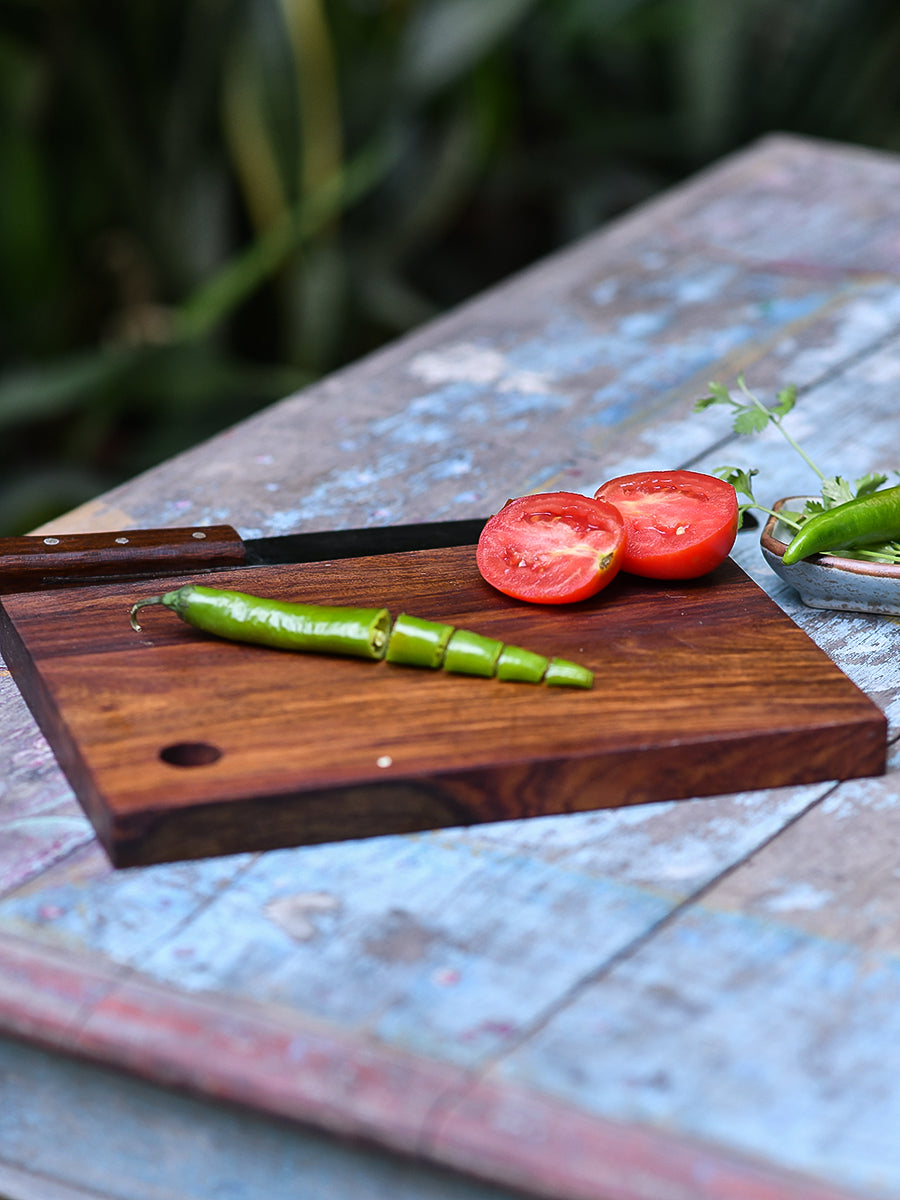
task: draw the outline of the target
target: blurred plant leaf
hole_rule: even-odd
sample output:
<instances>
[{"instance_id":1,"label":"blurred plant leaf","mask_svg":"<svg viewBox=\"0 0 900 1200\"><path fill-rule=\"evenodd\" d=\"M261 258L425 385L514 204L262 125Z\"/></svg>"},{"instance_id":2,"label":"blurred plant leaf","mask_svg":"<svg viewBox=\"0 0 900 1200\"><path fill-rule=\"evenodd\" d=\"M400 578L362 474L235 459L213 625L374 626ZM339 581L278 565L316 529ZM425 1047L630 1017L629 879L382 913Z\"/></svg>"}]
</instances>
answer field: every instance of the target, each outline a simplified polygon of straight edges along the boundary
<instances>
[{"instance_id":1,"label":"blurred plant leaf","mask_svg":"<svg viewBox=\"0 0 900 1200\"><path fill-rule=\"evenodd\" d=\"M256 229L263 230L282 218L298 197L295 180L299 179L296 89L279 6L275 0L261 0L258 4L246 7L234 33L226 62L223 92L223 123L234 166L250 216Z\"/></svg>"},{"instance_id":2,"label":"blurred plant leaf","mask_svg":"<svg viewBox=\"0 0 900 1200\"><path fill-rule=\"evenodd\" d=\"M306 195L323 186L341 170L343 158L343 133L336 65L330 31L321 0L280 0L292 53L296 82L301 145L300 194Z\"/></svg>"},{"instance_id":3,"label":"blurred plant leaf","mask_svg":"<svg viewBox=\"0 0 900 1200\"><path fill-rule=\"evenodd\" d=\"M391 154L379 144L361 152L342 172L297 206L269 224L247 247L236 255L209 280L197 288L179 307L173 316L174 339L179 341L192 340L208 335L239 305L280 268L290 254L321 229L343 209L363 196L377 183L389 166Z\"/></svg>"},{"instance_id":4,"label":"blurred plant leaf","mask_svg":"<svg viewBox=\"0 0 900 1200\"><path fill-rule=\"evenodd\" d=\"M7 476L0 486L0 523L5 535L24 534L56 516L90 499L101 490L105 482L104 477L87 467L55 464Z\"/></svg>"},{"instance_id":5,"label":"blurred plant leaf","mask_svg":"<svg viewBox=\"0 0 900 1200\"><path fill-rule=\"evenodd\" d=\"M428 0L413 7L405 36L401 64L401 82L414 94L427 95L443 88L469 70L486 54L511 33L535 4L537 0Z\"/></svg>"},{"instance_id":6,"label":"blurred plant leaf","mask_svg":"<svg viewBox=\"0 0 900 1200\"><path fill-rule=\"evenodd\" d=\"M117 348L99 351L92 350L60 357L42 365L12 370L0 377L0 429L26 420L33 421L66 414L87 398L106 388L123 376L133 363L136 352L127 349Z\"/></svg>"}]
</instances>

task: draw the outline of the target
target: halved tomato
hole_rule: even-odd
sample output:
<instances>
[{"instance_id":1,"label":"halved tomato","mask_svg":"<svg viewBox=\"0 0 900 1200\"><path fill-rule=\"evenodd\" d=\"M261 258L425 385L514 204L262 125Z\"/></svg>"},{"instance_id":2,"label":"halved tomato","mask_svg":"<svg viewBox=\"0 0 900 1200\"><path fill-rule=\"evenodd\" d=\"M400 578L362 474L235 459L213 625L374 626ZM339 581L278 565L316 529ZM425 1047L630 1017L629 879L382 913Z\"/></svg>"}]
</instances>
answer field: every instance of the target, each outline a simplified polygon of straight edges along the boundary
<instances>
[{"instance_id":1,"label":"halved tomato","mask_svg":"<svg viewBox=\"0 0 900 1200\"><path fill-rule=\"evenodd\" d=\"M724 561L733 546L738 528L738 503L734 487L714 476L685 470L640 472L611 479L598 489L594 496L615 506L625 519L627 542L622 569L638 576L661 579L690 579L706 574Z\"/></svg>"},{"instance_id":2,"label":"halved tomato","mask_svg":"<svg viewBox=\"0 0 900 1200\"><path fill-rule=\"evenodd\" d=\"M477 548L477 565L484 579L498 590L517 599L546 604L560 604L583 600L604 588L619 571L625 549L625 524L617 509L608 503L575 493L559 492L524 496L510 501L484 525Z\"/></svg>"}]
</instances>

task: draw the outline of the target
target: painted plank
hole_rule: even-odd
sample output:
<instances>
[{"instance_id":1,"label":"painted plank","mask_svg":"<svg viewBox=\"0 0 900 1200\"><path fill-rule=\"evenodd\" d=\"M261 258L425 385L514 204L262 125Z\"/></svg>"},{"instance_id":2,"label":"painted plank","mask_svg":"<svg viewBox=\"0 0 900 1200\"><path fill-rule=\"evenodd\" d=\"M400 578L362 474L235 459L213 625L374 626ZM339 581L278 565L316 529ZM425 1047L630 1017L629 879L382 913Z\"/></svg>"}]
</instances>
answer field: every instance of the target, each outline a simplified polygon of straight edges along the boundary
<instances>
[{"instance_id":1,"label":"painted plank","mask_svg":"<svg viewBox=\"0 0 900 1200\"><path fill-rule=\"evenodd\" d=\"M436 1157L462 1167L484 1155L479 1170L490 1169L496 1178L514 1181L526 1167L545 1183L551 1196L598 1195L588 1188L618 1180L622 1196L646 1195L636 1185L654 1177L661 1186L666 1177L658 1173L675 1162L682 1191L677 1192L669 1176L670 1194L687 1196L704 1181L746 1187L746 1195L788 1197L840 1195L839 1188L810 1187L799 1177L785 1179L753 1165L738 1152L671 1146L671 1130L661 1136L620 1128L621 1113L609 1124L597 1127L573 1108L571 1115L542 1099L543 1086L516 1092L479 1087L462 1101L460 1077L432 1075L427 1093L410 1086L422 1074L415 1061L407 1058L408 1073L398 1073L399 1064L383 1051L373 1051L365 1074L358 1046L352 1060L313 1027L302 1033L286 1024L281 1045L273 1038L274 1020L254 1031L252 1015L239 1020L234 1014L234 1006L216 1008L199 987L196 1001L173 1006L162 993L128 979L99 997L90 1009L80 1002L83 1016L77 1044L82 1053L96 1054L105 1045L114 1049L120 1063L143 1074L151 1061L157 1073L164 1062L167 1081L197 1088L198 1084L214 1094L236 1098L258 1110L271 1109L274 1092L283 1105L293 1089L325 1086L325 1092L308 1097L299 1115L321 1119L321 1109L330 1112L332 1125L355 1108L363 1120L359 1099L369 1093L368 1118L385 1138L384 1115L404 1097L411 1101L412 1134L418 1121L439 1100L448 1122L435 1118ZM293 925L294 938L313 940L298 918L322 920L323 906L313 906L304 913L283 906L276 910L280 921ZM409 957L409 945L415 943L410 922L398 923L394 911L389 944L394 955ZM597 1038L585 1036L583 1029L578 1051L578 1076L598 1069ZM558 861L560 842L540 836L552 822L530 823L524 828L550 861ZM633 831L631 870L637 877L648 875L648 847ZM682 819L688 842L693 835L702 851L706 847L687 818L684 806L673 805L654 815L658 819L670 812ZM641 1170L622 1162L621 1155L605 1158L609 1145L630 1146L643 1163ZM593 851L600 856L622 853L623 847L598 838ZM689 846L683 852L678 875L690 874L697 866ZM673 866L665 852L666 843L657 847L656 858L672 872ZM48 972L38 993L43 998L52 992L52 977ZM539 1124L543 1136L523 1138L523 1132ZM534 936L527 927L517 930L524 945ZM721 822L716 831L727 842L730 830ZM198 1074L192 1077L185 1068L193 1056ZM732 832L741 832L736 802ZM578 1155L559 1155L565 1147L579 1147ZM505 1030L521 1041L526 1030ZM363 1078L378 1086L373 1093L369 1084L360 1092ZM232 931L239 926L232 913L227 913ZM63 973L71 955L55 965ZM269 1011L287 1013L289 1007L282 1004ZM403 1137L402 1126L394 1126L394 1137ZM453 986L452 978L443 977L443 987ZM610 819L623 814L592 814ZM523 979L523 987L535 986L533 980ZM586 838L577 843L582 857ZM33 961L33 947L24 963ZM253 938L252 947L258 947L260 938ZM649 810L639 810L650 821ZM514 1134L516 1150L508 1141ZM180 955L182 964L191 956Z\"/></svg>"},{"instance_id":2,"label":"painted plank","mask_svg":"<svg viewBox=\"0 0 900 1200\"><path fill-rule=\"evenodd\" d=\"M534 1090L488 1079L478 1081L456 1105L435 1116L431 1154L457 1166L476 1161L482 1170L556 1200L798 1200L860 1200L859 1195L832 1181L811 1177L718 1144L714 1146L686 1136L680 1130L601 1117Z\"/></svg>"},{"instance_id":3,"label":"painted plank","mask_svg":"<svg viewBox=\"0 0 900 1200\"><path fill-rule=\"evenodd\" d=\"M602 241L586 248L581 275L535 314L517 291L500 311L477 305L460 313L451 329L429 327L399 362L377 356L359 365L351 377L339 376L272 407L262 416L156 469L152 490L128 485L109 500L118 511L127 506L134 524L234 521L245 535L345 525L385 524L423 516L474 515L499 507L510 494L559 488L591 491L612 473L685 458L713 444L713 424L698 428L686 417L711 376L743 369L763 386L789 368L799 384L815 379L823 368L814 351L822 345L839 346L841 355L863 351L883 336L887 319L900 325L900 281L888 279L819 282L715 260L697 250L654 257L644 268L634 255L610 262ZM317 413L337 410L335 421L321 422Z\"/></svg>"},{"instance_id":4,"label":"painted plank","mask_svg":"<svg viewBox=\"0 0 900 1200\"><path fill-rule=\"evenodd\" d=\"M176 996L218 997L237 1012L264 1022L267 1006L351 1034L377 1037L384 1046L468 1068L503 1050L544 1019L566 993L668 917L674 908L759 847L821 795L823 788L810 787L541 819L430 834L309 847L217 863L182 864L113 873L97 853L86 861L80 878L71 870L54 870L0 902L0 933L24 945L73 956L73 961L153 982ZM192 1032L179 1041L177 1021L170 1032L161 1016L160 1055L172 1060L191 1055ZM60 1017L57 1037L71 1046L80 1033ZM131 1051L111 1036L104 1053L125 1058ZM200 1061L189 1076L200 1087L210 1064ZM8 990L0 993L0 1015L10 1019ZM129 1035L139 1041L151 1031L134 1029ZM152 1057L142 1068L153 1075Z\"/></svg>"},{"instance_id":5,"label":"painted plank","mask_svg":"<svg viewBox=\"0 0 900 1200\"><path fill-rule=\"evenodd\" d=\"M518 1200L523 1194L355 1141L327 1139L301 1126L268 1122L255 1115L219 1104L210 1104L104 1070L86 1070L77 1063L53 1058L37 1048L0 1039L0 1185L18 1200L212 1200L226 1196L233 1200L331 1200L342 1196L358 1200Z\"/></svg>"},{"instance_id":6,"label":"painted plank","mask_svg":"<svg viewBox=\"0 0 900 1200\"><path fill-rule=\"evenodd\" d=\"M707 186L698 191L691 187L675 191L669 202L678 222L673 237L721 248L745 258L780 262L784 270L802 270L900 273L900 245L897 238L896 188L898 181L897 155L818 140L776 135L763 139L756 154L737 153L731 160L731 170L724 174L715 169L707 175ZM741 195L741 213L733 201Z\"/></svg>"},{"instance_id":7,"label":"painted plank","mask_svg":"<svg viewBox=\"0 0 900 1200\"><path fill-rule=\"evenodd\" d=\"M100 1194L93 1190L87 1191L70 1183L36 1174L32 1170L9 1166L0 1161L0 1197L4 1200L105 1200Z\"/></svg>"},{"instance_id":8,"label":"painted plank","mask_svg":"<svg viewBox=\"0 0 900 1200\"><path fill-rule=\"evenodd\" d=\"M891 832L900 798L897 775L878 781L840 786L798 822L655 934L654 938L582 988L572 1002L529 1041L498 1062L487 1078L494 1087L509 1084L563 1100L584 1112L624 1120L749 1154L868 1197L895 1197L900 1189L900 1027L900 974L898 970L896 838Z\"/></svg>"},{"instance_id":9,"label":"painted plank","mask_svg":"<svg viewBox=\"0 0 900 1200\"><path fill-rule=\"evenodd\" d=\"M3 832L0 842L0 896L94 839L93 830L76 801L72 790L56 764L51 748L39 730L7 668L0 662L0 716L3 726L3 737L0 749L0 810Z\"/></svg>"},{"instance_id":10,"label":"painted plank","mask_svg":"<svg viewBox=\"0 0 900 1200\"><path fill-rule=\"evenodd\" d=\"M359 858L341 864L341 883L316 876L286 853L257 859L258 906L245 886L217 914L215 903L158 964L161 988L120 969L119 978L99 977L92 996L82 990L95 969L67 946L64 954L47 950L42 971L35 975L35 932L20 924L19 964L0 989L8 1001L10 977L18 980L24 1022L42 1014L42 1029L27 1024L18 1030L157 1081L239 1102L248 1108L370 1137L411 1152L428 1140L422 1120L448 1109L468 1090L466 1078L438 1065L438 1059L456 1046L462 1066L494 1057L544 1023L558 1002L554 990L540 988L549 977L571 989L596 970L604 939L613 958L628 927L625 891L609 906L610 881L595 883L606 909L591 902L590 878L616 860L622 874L674 890L709 879L710 853L697 820L682 804L585 815L580 833L551 821L521 823L522 833L545 870L523 873L523 849L509 845L497 828L496 844L470 847L485 874L484 858L501 859L507 873L493 884L509 895L509 921L486 920L484 894L445 851L442 892L430 915L430 929L412 908L432 885L436 857L387 861L368 843L372 892L379 898L384 918L380 925L365 912L366 875ZM445 1142L433 1134L435 1158L516 1185L525 1161L554 1197L599 1194L584 1189L585 1146L575 1159L555 1154L576 1141L598 1148L608 1144L616 1129L589 1130L574 1112L571 1119L522 1097L497 1098L507 1139L514 1113L520 1122L541 1120L553 1135L528 1144L554 1150L541 1169L507 1149L499 1158L496 1145L479 1166L471 1129ZM732 851L735 838L747 849L749 813L776 831L787 814L773 810L772 795L733 796L728 807L709 814L714 838ZM363 997L371 1015L394 996L394 1012L366 1028L358 1006L345 1044L327 1030L335 1023L337 980L350 981L344 1001ZM466 962L438 921L448 911L447 896L468 896L459 932L475 941L478 914L486 931ZM262 890L276 859L283 890L300 878L317 889L304 895ZM716 1168L715 1177L767 1179L736 1157ZM96 916L106 938L119 906L112 892ZM298 986L322 1004L319 1025L288 1014L316 1010L312 1002L298 1003ZM334 908L359 937L329 938ZM484 972L489 949L496 961L494 986L500 1007L492 1013L490 979ZM550 943L540 937L549 912L554 913L558 930ZM223 953L232 974L220 1003L210 993L223 984ZM42 898L43 919L65 921L65 915ZM334 955L336 947L360 962L355 975ZM560 981L558 955L575 961L568 981ZM322 904L322 898L340 896L340 887L354 908ZM444 945L436 956L422 943L442 932ZM442 990L447 998L423 1034L421 1030ZM645 1150L655 1142L637 1134L625 1141ZM524 1003L538 988L543 1010ZM534 910L534 925L522 920L527 899ZM290 937L286 946L273 945L273 931ZM235 980L246 970L243 1005ZM122 947L130 942L126 904ZM193 947L201 947L208 960L197 965ZM383 895L381 880L393 881L393 894ZM682 832L677 840L667 827L673 819ZM7 939L3 948L8 963L15 946ZM400 1040L401 1025L419 1037ZM71 1009L71 986L78 988L78 1005ZM674 842L681 850L676 860L667 850ZM271 969L261 951L272 946ZM458 957L447 962L447 941ZM612 1166L594 1179L610 1180ZM805 1190L774 1195L806 1197ZM262 908L255 926L247 918Z\"/></svg>"}]
</instances>

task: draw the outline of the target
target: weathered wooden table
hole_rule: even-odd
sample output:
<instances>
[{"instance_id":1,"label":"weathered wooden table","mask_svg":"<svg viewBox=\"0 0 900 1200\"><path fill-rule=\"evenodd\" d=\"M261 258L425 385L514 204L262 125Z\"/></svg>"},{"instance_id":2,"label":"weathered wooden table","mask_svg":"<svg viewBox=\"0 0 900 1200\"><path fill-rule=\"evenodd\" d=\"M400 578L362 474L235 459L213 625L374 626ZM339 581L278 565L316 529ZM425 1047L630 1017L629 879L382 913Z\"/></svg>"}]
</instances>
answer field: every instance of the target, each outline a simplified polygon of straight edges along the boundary
<instances>
[{"instance_id":1,"label":"weathered wooden table","mask_svg":"<svg viewBox=\"0 0 900 1200\"><path fill-rule=\"evenodd\" d=\"M0 669L0 1191L20 1200L352 1197L356 1200L499 1200L529 1193L561 1200L802 1200L900 1195L900 792L895 751L886 777L753 792L687 800L118 871L110 867L8 672ZM503 494L560 488L587 491L619 471L664 465L760 464L759 493L766 502L797 490L796 458L775 436L743 441L731 435L725 412L691 413L708 380L745 376L764 395L792 380L802 389L793 427L817 460L851 476L900 462L900 161L858 149L773 137L399 343L120 488L56 524L70 530L230 521L249 534L482 514ZM764 566L755 534L741 534L733 557L887 713L893 739L900 707L899 621L810 610Z\"/></svg>"}]
</instances>

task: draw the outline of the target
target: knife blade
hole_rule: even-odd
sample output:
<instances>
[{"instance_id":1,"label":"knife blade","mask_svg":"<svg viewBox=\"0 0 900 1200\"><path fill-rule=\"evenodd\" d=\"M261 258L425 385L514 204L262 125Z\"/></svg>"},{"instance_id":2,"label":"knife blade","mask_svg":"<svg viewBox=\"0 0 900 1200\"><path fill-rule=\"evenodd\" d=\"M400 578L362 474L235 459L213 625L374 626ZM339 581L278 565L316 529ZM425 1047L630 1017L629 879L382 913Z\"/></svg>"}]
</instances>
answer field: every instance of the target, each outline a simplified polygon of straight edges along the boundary
<instances>
[{"instance_id":1,"label":"knife blade","mask_svg":"<svg viewBox=\"0 0 900 1200\"><path fill-rule=\"evenodd\" d=\"M318 531L245 539L230 525L197 526L54 535L29 535L0 538L0 594L152 577L189 571L213 571L232 567L311 562L476 544L487 517L384 526Z\"/></svg>"}]
</instances>

